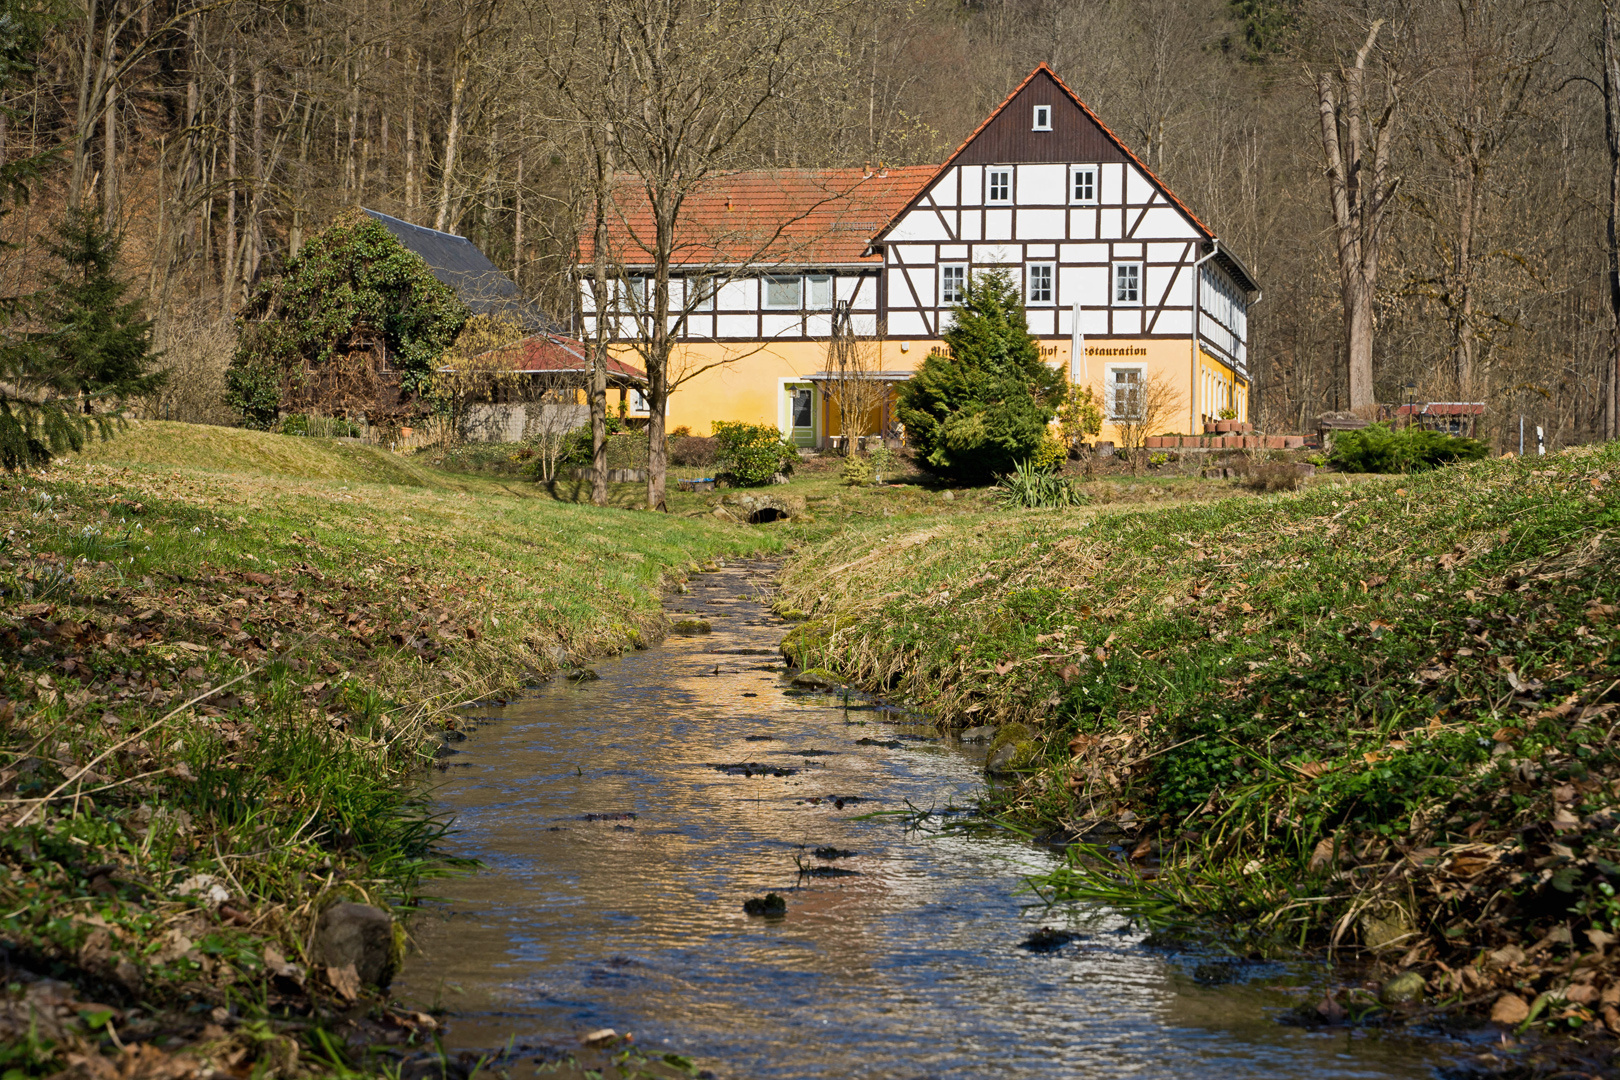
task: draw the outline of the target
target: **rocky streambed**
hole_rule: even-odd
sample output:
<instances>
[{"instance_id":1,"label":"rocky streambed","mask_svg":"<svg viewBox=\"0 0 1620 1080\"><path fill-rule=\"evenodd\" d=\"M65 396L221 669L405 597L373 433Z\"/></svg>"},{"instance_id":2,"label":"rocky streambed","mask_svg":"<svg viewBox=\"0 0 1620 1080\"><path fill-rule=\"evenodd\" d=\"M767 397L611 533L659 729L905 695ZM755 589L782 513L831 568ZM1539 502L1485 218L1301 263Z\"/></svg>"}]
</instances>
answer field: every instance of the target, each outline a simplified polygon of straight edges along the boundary
<instances>
[{"instance_id":1,"label":"rocky streambed","mask_svg":"<svg viewBox=\"0 0 1620 1080\"><path fill-rule=\"evenodd\" d=\"M480 873L446 881L413 927L417 947L394 990L416 1006L442 1009L450 1053L508 1050L518 1070L608 1028L653 1054L679 1052L720 1077L1429 1077L1445 1047L1351 1028L1315 1031L1278 1022L1289 1010L1320 997L1328 973L1158 947L1109 910L1047 910L1019 891L1024 877L1049 870L1056 855L966 817L983 777L985 745L943 741L926 721L829 687L794 686L776 648L788 628L762 602L774 567L744 563L694 578L688 594L670 598L671 618L690 626L658 647L593 665L599 679L559 680L525 699L482 714L482 729L442 760L437 797L457 823L452 852L484 863ZM786 913L746 914L743 902L776 893Z\"/></svg>"}]
</instances>

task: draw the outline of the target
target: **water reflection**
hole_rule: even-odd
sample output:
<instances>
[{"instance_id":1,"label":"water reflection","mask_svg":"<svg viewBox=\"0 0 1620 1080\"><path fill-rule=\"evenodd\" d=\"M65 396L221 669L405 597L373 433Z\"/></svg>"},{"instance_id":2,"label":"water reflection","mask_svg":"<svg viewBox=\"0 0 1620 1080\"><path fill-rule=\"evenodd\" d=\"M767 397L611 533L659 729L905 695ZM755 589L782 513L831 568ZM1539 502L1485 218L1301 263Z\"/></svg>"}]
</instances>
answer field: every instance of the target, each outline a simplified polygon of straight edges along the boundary
<instances>
[{"instance_id":1,"label":"water reflection","mask_svg":"<svg viewBox=\"0 0 1620 1080\"><path fill-rule=\"evenodd\" d=\"M1279 989L1198 986L1185 977L1185 964L1141 947L1139 937L1108 912L1027 912L1015 891L1023 876L1046 869L1052 856L1008 837L918 834L895 820L854 820L873 811L968 804L978 780L979 757L878 712L843 709L837 697L793 695L771 655L784 627L748 596L764 568L737 567L704 577L682 607L710 621L715 632L599 664L600 682L559 683L504 711L450 758L438 795L457 817L456 853L483 860L486 872L440 886L448 901L416 922L419 947L396 988L408 1000L450 1008L452 1049L563 1039L605 1025L699 1057L725 1076L798 1078L1049 1077L1427 1077L1432 1051L1412 1042L1284 1029L1271 1018L1292 999ZM1085 938L1043 956L1016 947L1041 924L1078 930ZM785 920L746 917L742 899L774 890L788 898ZM811 866L855 870L850 876L801 877ZM856 852L829 862L812 854L824 845Z\"/></svg>"}]
</instances>

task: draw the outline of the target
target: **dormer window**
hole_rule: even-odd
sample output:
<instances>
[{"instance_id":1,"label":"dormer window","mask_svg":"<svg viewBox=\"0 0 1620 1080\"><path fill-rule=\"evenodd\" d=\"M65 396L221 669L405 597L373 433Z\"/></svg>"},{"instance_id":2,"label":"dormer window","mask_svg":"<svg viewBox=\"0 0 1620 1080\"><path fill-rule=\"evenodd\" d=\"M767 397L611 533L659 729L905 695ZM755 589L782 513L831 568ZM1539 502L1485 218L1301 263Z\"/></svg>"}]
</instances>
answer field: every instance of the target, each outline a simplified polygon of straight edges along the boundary
<instances>
[{"instance_id":1,"label":"dormer window","mask_svg":"<svg viewBox=\"0 0 1620 1080\"><path fill-rule=\"evenodd\" d=\"M1033 112L1033 131L1051 131L1051 107L1047 105L1035 105Z\"/></svg>"}]
</instances>

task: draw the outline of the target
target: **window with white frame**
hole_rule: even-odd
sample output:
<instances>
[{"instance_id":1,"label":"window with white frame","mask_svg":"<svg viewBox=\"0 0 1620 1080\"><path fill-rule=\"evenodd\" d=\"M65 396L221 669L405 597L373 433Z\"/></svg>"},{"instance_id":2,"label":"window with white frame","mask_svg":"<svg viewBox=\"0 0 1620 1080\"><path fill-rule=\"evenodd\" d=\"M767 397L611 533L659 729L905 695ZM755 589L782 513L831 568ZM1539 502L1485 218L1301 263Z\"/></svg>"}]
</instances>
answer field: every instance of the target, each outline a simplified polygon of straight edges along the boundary
<instances>
[{"instance_id":1,"label":"window with white frame","mask_svg":"<svg viewBox=\"0 0 1620 1080\"><path fill-rule=\"evenodd\" d=\"M1071 202L1076 204L1093 205L1097 203L1097 167L1093 165L1079 165L1071 167Z\"/></svg>"},{"instance_id":2,"label":"window with white frame","mask_svg":"<svg viewBox=\"0 0 1620 1080\"><path fill-rule=\"evenodd\" d=\"M833 306L833 276L828 274L806 275L806 308L825 311Z\"/></svg>"},{"instance_id":3,"label":"window with white frame","mask_svg":"<svg viewBox=\"0 0 1620 1080\"><path fill-rule=\"evenodd\" d=\"M763 308L775 310L800 310L803 305L803 278L796 276L767 275L762 281L763 293Z\"/></svg>"},{"instance_id":4,"label":"window with white frame","mask_svg":"<svg viewBox=\"0 0 1620 1080\"><path fill-rule=\"evenodd\" d=\"M1047 105L1035 105L1033 111L1033 130L1040 131L1051 131L1051 107Z\"/></svg>"},{"instance_id":5,"label":"window with white frame","mask_svg":"<svg viewBox=\"0 0 1620 1080\"><path fill-rule=\"evenodd\" d=\"M1114 264L1114 280L1113 297L1115 305L1126 306L1139 306L1142 302L1142 264L1138 262L1123 262Z\"/></svg>"},{"instance_id":6,"label":"window with white frame","mask_svg":"<svg viewBox=\"0 0 1620 1080\"><path fill-rule=\"evenodd\" d=\"M713 278L699 277L686 278L686 302L689 309L695 311L713 311L715 304L716 285Z\"/></svg>"},{"instance_id":7,"label":"window with white frame","mask_svg":"<svg viewBox=\"0 0 1620 1080\"><path fill-rule=\"evenodd\" d=\"M1111 368L1107 384L1108 394L1107 403L1109 420L1115 422L1137 420L1141 419L1143 406L1143 368Z\"/></svg>"},{"instance_id":8,"label":"window with white frame","mask_svg":"<svg viewBox=\"0 0 1620 1080\"><path fill-rule=\"evenodd\" d=\"M945 264L940 267L940 294L939 301L941 306L948 306L961 303L964 297L967 277L967 264Z\"/></svg>"},{"instance_id":9,"label":"window with white frame","mask_svg":"<svg viewBox=\"0 0 1620 1080\"><path fill-rule=\"evenodd\" d=\"M1031 263L1027 269L1027 295L1026 304L1031 305L1049 305L1053 303L1055 269L1052 263Z\"/></svg>"},{"instance_id":10,"label":"window with white frame","mask_svg":"<svg viewBox=\"0 0 1620 1080\"><path fill-rule=\"evenodd\" d=\"M1012 170L1008 168L992 168L987 171L986 189L987 193L987 203L1011 203Z\"/></svg>"},{"instance_id":11,"label":"window with white frame","mask_svg":"<svg viewBox=\"0 0 1620 1080\"><path fill-rule=\"evenodd\" d=\"M647 310L649 303L648 278L639 276L631 276L614 281L613 298L618 304L623 313L638 313Z\"/></svg>"}]
</instances>

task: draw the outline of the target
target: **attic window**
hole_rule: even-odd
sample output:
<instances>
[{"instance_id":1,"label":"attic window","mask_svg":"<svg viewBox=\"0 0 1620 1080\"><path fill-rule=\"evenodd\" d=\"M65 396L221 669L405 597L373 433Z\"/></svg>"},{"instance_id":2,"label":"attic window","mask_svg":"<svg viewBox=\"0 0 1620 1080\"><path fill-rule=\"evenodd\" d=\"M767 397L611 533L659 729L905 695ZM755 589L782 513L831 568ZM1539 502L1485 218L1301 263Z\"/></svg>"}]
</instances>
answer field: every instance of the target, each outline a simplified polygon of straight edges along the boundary
<instances>
[{"instance_id":1,"label":"attic window","mask_svg":"<svg viewBox=\"0 0 1620 1080\"><path fill-rule=\"evenodd\" d=\"M1035 105L1033 112L1033 130L1040 131L1051 131L1051 107L1047 105Z\"/></svg>"}]
</instances>

